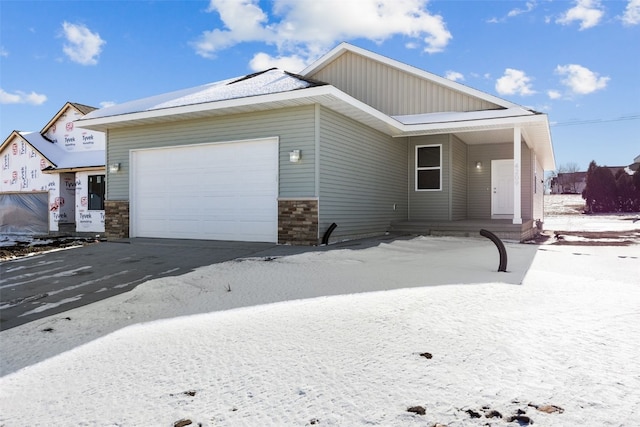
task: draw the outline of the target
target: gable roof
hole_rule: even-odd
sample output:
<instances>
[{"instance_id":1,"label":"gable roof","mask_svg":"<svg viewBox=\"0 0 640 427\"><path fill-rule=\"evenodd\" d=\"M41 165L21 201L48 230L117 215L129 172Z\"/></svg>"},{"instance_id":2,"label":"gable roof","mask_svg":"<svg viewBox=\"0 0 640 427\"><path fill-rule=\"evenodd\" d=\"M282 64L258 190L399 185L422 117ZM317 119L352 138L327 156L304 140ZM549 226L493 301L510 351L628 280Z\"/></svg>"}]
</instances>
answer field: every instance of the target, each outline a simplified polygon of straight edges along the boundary
<instances>
[{"instance_id":1,"label":"gable roof","mask_svg":"<svg viewBox=\"0 0 640 427\"><path fill-rule=\"evenodd\" d=\"M459 92L472 97L478 98L503 108L510 108L519 107L519 105L487 93L426 71L347 43L343 42L337 46L303 70L300 74L307 77L316 74L347 53L352 53L370 59L374 61L418 78L429 81L454 91Z\"/></svg>"},{"instance_id":2,"label":"gable roof","mask_svg":"<svg viewBox=\"0 0 640 427\"><path fill-rule=\"evenodd\" d=\"M97 109L97 108L77 103L66 102L63 106L46 124L41 131L41 134L45 134L54 123L70 108L77 110L80 114L85 115Z\"/></svg>"},{"instance_id":3,"label":"gable roof","mask_svg":"<svg viewBox=\"0 0 640 427\"><path fill-rule=\"evenodd\" d=\"M13 139L20 139L28 144L54 166L44 170L90 169L95 168L101 168L105 166L105 151L101 150L86 151L80 152L71 152L66 150L58 145L53 143L47 139L38 132L23 132L13 131L0 147L0 152L4 150L6 146L10 144Z\"/></svg>"},{"instance_id":4,"label":"gable roof","mask_svg":"<svg viewBox=\"0 0 640 427\"><path fill-rule=\"evenodd\" d=\"M129 126L189 119L194 119L319 104L336 112L393 137L441 134L453 133L467 144L513 141L513 130L515 126L521 127L523 137L535 150L539 161L544 169L549 170L556 168L547 116L466 86L347 44L343 43L298 75L277 69L272 69L259 73L132 101L94 111L77 121L78 126L101 131ZM478 111L444 112L397 116L390 116L330 84L320 82L309 77L312 72L347 51L365 55L422 78L429 79L470 96L479 97L497 108Z\"/></svg>"}]
</instances>

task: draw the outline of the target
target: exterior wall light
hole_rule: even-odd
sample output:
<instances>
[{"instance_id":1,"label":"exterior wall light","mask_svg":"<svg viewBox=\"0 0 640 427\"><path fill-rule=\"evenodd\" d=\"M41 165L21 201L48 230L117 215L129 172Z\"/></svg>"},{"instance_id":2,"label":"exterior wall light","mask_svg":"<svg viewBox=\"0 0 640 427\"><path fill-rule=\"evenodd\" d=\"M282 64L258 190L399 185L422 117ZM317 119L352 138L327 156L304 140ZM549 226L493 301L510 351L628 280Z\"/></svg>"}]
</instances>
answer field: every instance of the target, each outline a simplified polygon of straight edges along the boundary
<instances>
[{"instance_id":1,"label":"exterior wall light","mask_svg":"<svg viewBox=\"0 0 640 427\"><path fill-rule=\"evenodd\" d=\"M293 150L289 152L289 158L290 162L295 163L299 162L301 158L301 151L299 150Z\"/></svg>"},{"instance_id":2,"label":"exterior wall light","mask_svg":"<svg viewBox=\"0 0 640 427\"><path fill-rule=\"evenodd\" d=\"M109 172L112 173L117 173L120 169L120 163L114 163L109 165Z\"/></svg>"},{"instance_id":3,"label":"exterior wall light","mask_svg":"<svg viewBox=\"0 0 640 427\"><path fill-rule=\"evenodd\" d=\"M482 162L478 161L477 160L475 167L476 165L476 169L481 169L482 167Z\"/></svg>"}]
</instances>

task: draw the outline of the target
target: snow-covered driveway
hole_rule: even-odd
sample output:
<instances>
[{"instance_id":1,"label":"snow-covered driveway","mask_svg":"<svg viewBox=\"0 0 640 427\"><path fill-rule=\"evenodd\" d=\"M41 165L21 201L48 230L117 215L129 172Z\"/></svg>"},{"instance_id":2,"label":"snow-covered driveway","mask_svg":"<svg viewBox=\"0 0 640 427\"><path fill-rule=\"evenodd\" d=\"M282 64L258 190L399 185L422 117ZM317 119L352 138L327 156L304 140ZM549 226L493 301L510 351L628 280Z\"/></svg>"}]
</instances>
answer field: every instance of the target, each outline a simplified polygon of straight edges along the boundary
<instances>
[{"instance_id":1,"label":"snow-covered driveway","mask_svg":"<svg viewBox=\"0 0 640 427\"><path fill-rule=\"evenodd\" d=\"M604 426L637 426L640 403L640 366L635 359L640 352L640 246L611 247L508 245L510 273L497 273L497 251L487 239L425 238L394 242L359 251L341 250L270 259L249 259L204 267L186 275L148 281L126 294L65 313L71 320L60 317L37 321L2 333L0 339L13 345L5 355L8 368L32 365L0 379L0 425L173 425L179 421L206 426L300 426L309 425L452 426L511 425L508 420L531 420L543 426L593 425ZM105 336L121 326L136 323Z\"/></svg>"}]
</instances>

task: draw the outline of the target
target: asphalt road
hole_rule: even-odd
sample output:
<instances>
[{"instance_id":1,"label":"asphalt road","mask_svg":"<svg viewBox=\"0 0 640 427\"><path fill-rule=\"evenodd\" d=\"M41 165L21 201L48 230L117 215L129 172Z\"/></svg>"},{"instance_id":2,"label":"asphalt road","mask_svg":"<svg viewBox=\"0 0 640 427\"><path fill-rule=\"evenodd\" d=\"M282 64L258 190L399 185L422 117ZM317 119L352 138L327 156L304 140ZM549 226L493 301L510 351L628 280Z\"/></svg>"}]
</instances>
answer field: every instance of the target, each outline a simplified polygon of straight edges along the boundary
<instances>
[{"instance_id":1,"label":"asphalt road","mask_svg":"<svg viewBox=\"0 0 640 427\"><path fill-rule=\"evenodd\" d=\"M368 239L321 247L281 246L269 243L231 242L188 240L150 239L140 238L102 242L66 250L40 254L9 261L0 262L0 330L6 330L26 323L98 301L125 292L146 281L162 277L182 275L199 267L246 257L285 256L315 250L326 250L346 248L360 249L377 245L382 240L389 240L393 238L388 236L376 239Z\"/></svg>"}]
</instances>

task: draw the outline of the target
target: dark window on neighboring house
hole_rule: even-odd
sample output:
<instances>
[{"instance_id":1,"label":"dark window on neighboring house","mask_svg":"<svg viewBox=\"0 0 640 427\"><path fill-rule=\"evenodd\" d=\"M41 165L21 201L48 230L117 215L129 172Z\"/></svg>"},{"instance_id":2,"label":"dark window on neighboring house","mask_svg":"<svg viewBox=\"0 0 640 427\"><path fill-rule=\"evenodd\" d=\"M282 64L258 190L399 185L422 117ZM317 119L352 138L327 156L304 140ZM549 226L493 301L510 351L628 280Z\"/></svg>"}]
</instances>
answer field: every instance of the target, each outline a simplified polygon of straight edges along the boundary
<instances>
[{"instance_id":1,"label":"dark window on neighboring house","mask_svg":"<svg viewBox=\"0 0 640 427\"><path fill-rule=\"evenodd\" d=\"M442 181L442 145L430 145L428 146L416 146L416 190L431 191L437 191L442 189L441 183Z\"/></svg>"},{"instance_id":2,"label":"dark window on neighboring house","mask_svg":"<svg viewBox=\"0 0 640 427\"><path fill-rule=\"evenodd\" d=\"M105 184L105 175L92 175L88 177L88 200L89 198L88 207L89 210L104 210Z\"/></svg>"}]
</instances>

